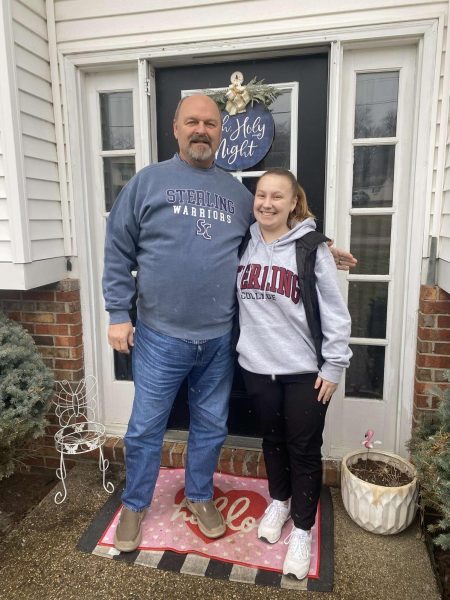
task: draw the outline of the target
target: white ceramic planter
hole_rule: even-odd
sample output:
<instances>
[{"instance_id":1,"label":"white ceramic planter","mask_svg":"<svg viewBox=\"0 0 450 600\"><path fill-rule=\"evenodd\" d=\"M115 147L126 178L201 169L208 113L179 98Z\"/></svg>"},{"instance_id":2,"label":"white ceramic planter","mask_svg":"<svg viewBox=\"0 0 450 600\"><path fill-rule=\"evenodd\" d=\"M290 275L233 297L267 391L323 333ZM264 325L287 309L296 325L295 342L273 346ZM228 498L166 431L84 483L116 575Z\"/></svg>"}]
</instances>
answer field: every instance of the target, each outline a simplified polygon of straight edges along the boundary
<instances>
[{"instance_id":1,"label":"white ceramic planter","mask_svg":"<svg viewBox=\"0 0 450 600\"><path fill-rule=\"evenodd\" d=\"M400 532L410 525L416 513L418 489L415 469L413 465L399 456L388 452L376 450L370 450L369 459L393 464L400 470L413 477L411 483L397 487L387 487L373 484L363 481L350 472L348 466L357 462L359 458L366 459L368 450L358 450L343 457L341 469L341 492L344 505L351 518L363 528L373 533L382 534L394 534Z\"/></svg>"}]
</instances>

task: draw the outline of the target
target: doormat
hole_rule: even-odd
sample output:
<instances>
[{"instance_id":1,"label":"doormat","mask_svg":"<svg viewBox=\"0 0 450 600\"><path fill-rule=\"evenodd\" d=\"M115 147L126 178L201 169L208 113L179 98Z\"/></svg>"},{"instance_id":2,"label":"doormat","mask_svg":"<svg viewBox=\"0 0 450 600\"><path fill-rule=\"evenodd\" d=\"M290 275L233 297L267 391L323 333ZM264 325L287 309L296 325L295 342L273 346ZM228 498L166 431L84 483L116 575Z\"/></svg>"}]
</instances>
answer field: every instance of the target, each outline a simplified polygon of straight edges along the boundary
<instances>
[{"instance_id":1,"label":"doormat","mask_svg":"<svg viewBox=\"0 0 450 600\"><path fill-rule=\"evenodd\" d=\"M147 513L142 526L142 542L137 551L122 554L113 547L114 532L119 518L121 489L117 489L98 513L78 544L79 550L100 556L166 570L233 581L303 590L332 591L333 583L334 544L333 537L333 511L330 493L327 487L322 488L315 526L312 531L311 567L307 578L301 581L282 574L282 565L288 546L283 542L292 529L292 520L285 525L281 538L275 545L260 541L257 537L257 527L270 501L266 479L242 477L225 474L214 474L214 501L228 523L224 537L214 540L207 538L200 532L193 516L185 506L184 489L184 469L171 469L161 468L151 507Z\"/></svg>"}]
</instances>

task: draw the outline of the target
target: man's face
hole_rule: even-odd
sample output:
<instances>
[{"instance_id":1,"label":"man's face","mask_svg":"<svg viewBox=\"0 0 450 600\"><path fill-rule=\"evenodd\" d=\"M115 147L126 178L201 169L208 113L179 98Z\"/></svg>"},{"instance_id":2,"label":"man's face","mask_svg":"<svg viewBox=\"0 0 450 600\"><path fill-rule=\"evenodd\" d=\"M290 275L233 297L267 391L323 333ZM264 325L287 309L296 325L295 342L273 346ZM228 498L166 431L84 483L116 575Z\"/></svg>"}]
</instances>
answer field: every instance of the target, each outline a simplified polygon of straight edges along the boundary
<instances>
[{"instance_id":1,"label":"man's face","mask_svg":"<svg viewBox=\"0 0 450 600\"><path fill-rule=\"evenodd\" d=\"M206 168L210 167L214 160L215 154L220 142L221 132L221 115L215 102L205 95L195 95L184 100L180 107L178 115L173 123L174 135L178 142L180 157L189 164L195 167Z\"/></svg>"}]
</instances>

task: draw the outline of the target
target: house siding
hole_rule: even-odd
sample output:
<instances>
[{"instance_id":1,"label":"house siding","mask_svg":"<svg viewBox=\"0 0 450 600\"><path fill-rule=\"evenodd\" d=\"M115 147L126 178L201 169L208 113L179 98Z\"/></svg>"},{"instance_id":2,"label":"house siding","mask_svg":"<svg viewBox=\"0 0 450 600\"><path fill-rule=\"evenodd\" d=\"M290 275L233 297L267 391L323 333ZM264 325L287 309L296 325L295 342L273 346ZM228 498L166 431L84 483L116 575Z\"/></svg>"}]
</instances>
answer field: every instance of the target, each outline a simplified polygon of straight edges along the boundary
<instances>
[{"instance_id":1,"label":"house siding","mask_svg":"<svg viewBox=\"0 0 450 600\"><path fill-rule=\"evenodd\" d=\"M54 116L45 6L45 0L13 0L11 5L12 9L14 48L17 78L23 152L24 158L24 172L26 183L26 198L32 261L64 256L64 236L61 210Z\"/></svg>"},{"instance_id":2,"label":"house siding","mask_svg":"<svg viewBox=\"0 0 450 600\"><path fill-rule=\"evenodd\" d=\"M133 0L124 4L119 0L98 0L87 3L82 0L56 0L55 7L57 42L74 51L84 51L90 45L97 48L122 48L162 44L169 45L201 40L207 41L279 33L298 33L304 31L314 31L343 26L366 25L373 23L391 23L396 21L425 18L447 9L448 2L424 1L412 4L408 0L373 0L359 4L356 11L354 0L347 0L337 3L332 0L323 0L319 2L308 0L299 4L297 0L286 0L281 11L275 3L262 0L238 1L203 0L195 3L179 0L160 0L149 3L144 0Z\"/></svg>"},{"instance_id":3,"label":"house siding","mask_svg":"<svg viewBox=\"0 0 450 600\"><path fill-rule=\"evenodd\" d=\"M446 154L443 182L442 201L442 211L440 227L439 254L439 260L438 283L446 292L450 293L450 110L449 112L449 121L447 129L447 135L445 152ZM445 99L450 105L450 95Z\"/></svg>"},{"instance_id":4,"label":"house siding","mask_svg":"<svg viewBox=\"0 0 450 600\"><path fill-rule=\"evenodd\" d=\"M11 239L6 192L5 179L4 160L2 144L1 123L0 124L0 262L11 261L12 256L11 251Z\"/></svg>"}]
</instances>

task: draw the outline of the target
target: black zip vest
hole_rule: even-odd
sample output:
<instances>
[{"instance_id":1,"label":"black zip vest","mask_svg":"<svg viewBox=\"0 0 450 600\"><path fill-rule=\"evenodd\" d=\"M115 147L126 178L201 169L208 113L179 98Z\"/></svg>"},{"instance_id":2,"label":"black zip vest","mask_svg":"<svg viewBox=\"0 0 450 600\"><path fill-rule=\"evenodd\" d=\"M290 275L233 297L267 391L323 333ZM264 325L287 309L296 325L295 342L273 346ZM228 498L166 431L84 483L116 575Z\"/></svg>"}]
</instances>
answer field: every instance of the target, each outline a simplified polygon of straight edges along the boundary
<instances>
[{"instance_id":1,"label":"black zip vest","mask_svg":"<svg viewBox=\"0 0 450 600\"><path fill-rule=\"evenodd\" d=\"M324 362L321 350L323 337L321 326L320 314L317 295L316 284L315 267L317 248L319 244L329 241L329 238L317 231L310 231L300 238L296 240L296 259L300 293L301 298L305 311L307 321L311 334L316 352L319 371ZM249 230L243 239L239 248L238 257L241 258L245 251L251 237ZM236 344L238 337L238 318L235 319L234 337Z\"/></svg>"}]
</instances>

